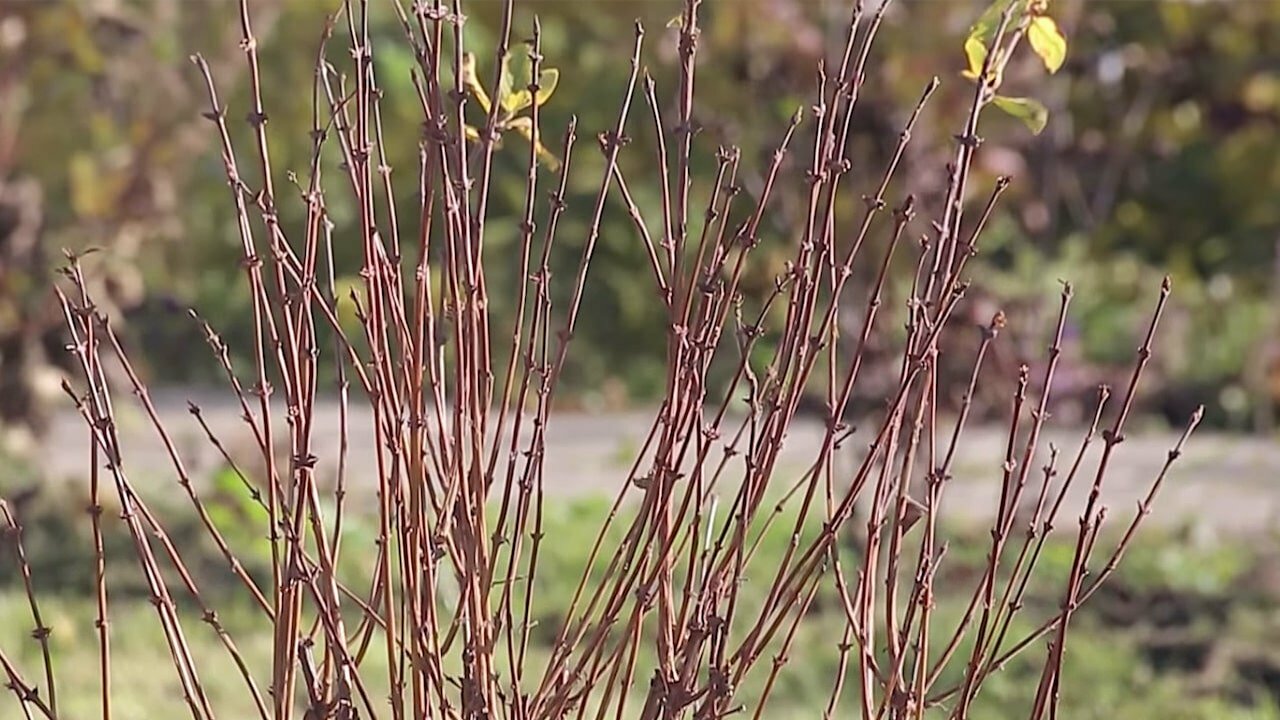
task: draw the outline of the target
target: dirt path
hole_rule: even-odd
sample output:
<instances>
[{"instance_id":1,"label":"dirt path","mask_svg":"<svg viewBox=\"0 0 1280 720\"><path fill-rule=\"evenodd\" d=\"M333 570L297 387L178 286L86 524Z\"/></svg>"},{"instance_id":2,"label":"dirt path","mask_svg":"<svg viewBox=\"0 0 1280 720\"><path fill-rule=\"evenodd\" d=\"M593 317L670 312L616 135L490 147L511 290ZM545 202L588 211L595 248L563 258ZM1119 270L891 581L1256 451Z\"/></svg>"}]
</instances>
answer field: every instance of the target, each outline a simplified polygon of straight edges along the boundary
<instances>
[{"instance_id":1,"label":"dirt path","mask_svg":"<svg viewBox=\"0 0 1280 720\"><path fill-rule=\"evenodd\" d=\"M1196 436L1168 479L1157 503L1155 519L1166 524L1193 520L1209 530L1224 532L1254 532L1280 526L1280 442L1205 433ZM616 492L648 431L651 415L635 413L606 415L566 414L553 417L549 427L545 478L547 492L561 496ZM220 396L167 390L154 397L160 413L192 474L202 478L219 465L218 454L187 409L188 397L198 403L206 420L225 445L246 445L250 436L237 407ZM987 520L996 504L1005 437L1000 429L976 428L968 431L955 461L955 481L947 492L945 512L954 520ZM1136 433L1117 448L1102 496L1116 522L1127 522L1177 438L1168 432ZM172 466L160 440L139 409L122 410L120 420L126 468L137 481L153 488L173 480ZM59 415L46 449L47 468L55 478L82 479L88 455L88 435L78 417L68 409ZM350 481L353 488L371 488L375 473L370 413L355 408L350 419ZM823 430L817 423L797 423L786 442L779 465L780 479L788 485L803 473L817 453ZM326 400L319 406L314 436L323 472L332 473L340 437L338 405ZM1080 431L1047 431L1035 465L1043 465L1051 441L1061 449L1065 460L1071 459L1079 443ZM1101 443L1097 443L1087 459L1067 517L1073 519L1085 496ZM848 446L863 449L869 438L855 435ZM842 460L849 467L852 456Z\"/></svg>"}]
</instances>

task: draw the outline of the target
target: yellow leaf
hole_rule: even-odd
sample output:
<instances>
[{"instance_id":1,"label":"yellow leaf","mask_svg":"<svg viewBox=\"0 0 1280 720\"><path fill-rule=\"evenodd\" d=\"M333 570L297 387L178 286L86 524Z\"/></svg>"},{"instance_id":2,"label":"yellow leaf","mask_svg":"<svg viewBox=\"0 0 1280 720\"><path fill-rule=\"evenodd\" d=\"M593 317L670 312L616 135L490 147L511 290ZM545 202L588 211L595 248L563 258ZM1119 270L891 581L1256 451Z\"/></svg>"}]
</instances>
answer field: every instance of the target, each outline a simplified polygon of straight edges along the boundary
<instances>
[{"instance_id":1,"label":"yellow leaf","mask_svg":"<svg viewBox=\"0 0 1280 720\"><path fill-rule=\"evenodd\" d=\"M1032 48L1042 60L1047 70L1051 73L1055 73L1064 63L1067 50L1067 41L1054 20L1046 15L1033 18L1027 32L1027 36Z\"/></svg>"},{"instance_id":2,"label":"yellow leaf","mask_svg":"<svg viewBox=\"0 0 1280 720\"><path fill-rule=\"evenodd\" d=\"M987 47L978 35L970 35L965 42L964 49L968 62L968 69L963 73L965 77L974 80L978 79L981 73L988 54Z\"/></svg>"},{"instance_id":3,"label":"yellow leaf","mask_svg":"<svg viewBox=\"0 0 1280 720\"><path fill-rule=\"evenodd\" d=\"M559 73L558 69L552 68L540 71L538 83L539 87L536 98L539 107L544 106L554 92L558 84ZM510 94L504 99L503 108L508 114L513 114L533 105L533 97L527 89L521 89Z\"/></svg>"},{"instance_id":4,"label":"yellow leaf","mask_svg":"<svg viewBox=\"0 0 1280 720\"><path fill-rule=\"evenodd\" d=\"M559 74L559 70L555 68L550 68L540 72L539 77L539 89L537 95L537 103L540 106L546 103L552 95L558 85Z\"/></svg>"},{"instance_id":5,"label":"yellow leaf","mask_svg":"<svg viewBox=\"0 0 1280 720\"><path fill-rule=\"evenodd\" d=\"M507 124L507 128L514 130L533 143L536 154L553 172L559 168L560 161L550 150L543 145L533 126L532 120L528 117L520 117L512 120Z\"/></svg>"},{"instance_id":6,"label":"yellow leaf","mask_svg":"<svg viewBox=\"0 0 1280 720\"><path fill-rule=\"evenodd\" d=\"M515 91L503 98L502 105L503 109L507 114L512 114L530 106L531 104L531 96L527 89L524 89Z\"/></svg>"},{"instance_id":7,"label":"yellow leaf","mask_svg":"<svg viewBox=\"0 0 1280 720\"><path fill-rule=\"evenodd\" d=\"M491 103L489 98L478 78L476 70L476 60L474 54L466 53L463 58L462 67L462 84L466 91L473 95L486 113L490 111Z\"/></svg>"}]
</instances>

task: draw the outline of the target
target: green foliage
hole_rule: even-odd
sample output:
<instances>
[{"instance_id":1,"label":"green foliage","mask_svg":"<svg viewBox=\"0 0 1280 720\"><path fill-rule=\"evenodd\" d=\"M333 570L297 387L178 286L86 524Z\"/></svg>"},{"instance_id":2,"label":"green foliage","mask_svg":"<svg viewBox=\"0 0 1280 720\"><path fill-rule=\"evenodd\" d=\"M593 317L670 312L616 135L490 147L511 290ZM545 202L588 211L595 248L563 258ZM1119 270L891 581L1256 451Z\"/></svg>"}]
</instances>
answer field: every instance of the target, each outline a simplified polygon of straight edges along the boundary
<instances>
[{"instance_id":1,"label":"green foliage","mask_svg":"<svg viewBox=\"0 0 1280 720\"><path fill-rule=\"evenodd\" d=\"M499 84L496 95L500 110L495 123L495 132L515 131L534 145L538 157L553 171L558 169L560 161L543 143L539 130L535 127L531 116L522 116L517 114L534 106L542 108L554 93L559 81L559 70L554 68L540 69L536 86L532 77L532 67L527 57L525 63L517 63L523 70L521 87L516 88L514 75L511 69L512 59L509 54L502 58ZM462 84L479 105L486 115L491 112L493 105L477 74L475 54L465 53L462 66ZM463 127L468 139L474 142L480 141L480 132L475 126L467 125ZM536 93L530 91L529 87L536 87Z\"/></svg>"},{"instance_id":2,"label":"green foliage","mask_svg":"<svg viewBox=\"0 0 1280 720\"><path fill-rule=\"evenodd\" d=\"M1272 196L1280 181L1280 71L1256 59L1276 55L1280 7L1273 3L1029 3L1018 0L1009 27L1026 18L1025 47L1003 59L999 107L1038 127L1050 111L1057 118L1040 133L1008 132L994 122L979 158L978 188L999 173L1015 179L996 216L1009 218L1007 241L1036 256L1039 270L1077 283L1083 330L1095 358L1122 357L1132 346L1124 300L1152 277L1172 273L1180 297L1204 298L1206 307L1190 309L1198 336L1164 339L1161 354L1186 366L1166 382L1207 382L1205 400L1243 388L1247 403L1265 402L1266 392L1244 381L1246 360L1258 357L1277 320L1269 305L1280 211ZM21 70L17 93L6 96L0 127L19 133L11 171L37 178L44 189L46 248L104 246L90 268L110 267L131 286L198 308L227 339L238 367L245 365L251 345L247 297L221 163L203 120L186 54L199 50L212 58L227 106L243 108L246 89L233 83L242 65L232 3L175 3L175 14L135 17L127 42L111 43L107 23L80 2L20 3L28 22L25 61L0 65ZM742 148L744 167L765 165L796 107L809 105L814 62L829 51L822 4L796 0L737 0L705 5L700 41L717 64L700 66L697 84L702 138ZM585 396L615 384L632 400L647 401L662 384L662 357L646 351L664 331L662 312L641 272L645 254L623 208L608 202L597 252L564 389ZM548 72L542 74L541 143L554 154L570 114L578 115L581 144L612 125L628 71L626 43L634 17L643 19L651 48L673 33L671 5L633 0L593 4L591 14L571 0L537 2ZM852 129L849 156L857 168L882 168L902 122L894 109L914 104L920 88L963 47L962 71L976 81L1008 0L989 4L969 35L956 35L976 14L972 3L933 3L926 23L917 11L887 15ZM259 34L264 87L278 89L266 98L272 154L280 167L304 174L309 159L313 55L300 52L333 4L308 0L264 0ZM417 65L393 14L375 6L371 18L389 158L401 220L416 234L416 168L421 113L410 73ZM485 248L510 283L520 276L511 252L523 203L526 126L527 52L517 44L509 59L510 105L519 147L498 151L490 209L512 223L489 222ZM598 152L577 152L568 185L562 242L580 250L602 165ZM651 126L637 123L620 158L645 219L661 217ZM793 242L804 185L779 187L761 234L760 276L769 247ZM159 381L217 380L220 372L199 341L164 345L173 362L153 363ZM972 100L972 85L944 82L933 109L920 119L917 138L944 138L958 131L952 118ZM358 243L350 241L355 209L343 193L331 197L336 274L358 284ZM477 3L466 26L466 50L477 53L483 82L490 82L500 3ZM1034 279L1004 251L981 248L986 274L1002 287L1027 286ZM901 168L902 188L923 185L946 160L914 141ZM677 58L655 51L646 62L659 87L670 87ZM695 151L691 171L694 188L707 188L716 165L709 152ZM305 221L305 207L288 193L279 202L282 223L293 229ZM527 7L514 16L515 39L527 39L533 16ZM139 328L186 321L146 311L137 318ZM35 292L13 272L0 293ZM740 213L762 181L745 175ZM231 131L242 148L249 129L234 116ZM330 62L349 73L351 59L331 49ZM479 128L481 105L473 97L468 119ZM1064 63L1063 29L1069 32L1072 63ZM552 273L562 278L575 269L559 259ZM793 150L802 158L809 140L802 131ZM322 170L339 175L337 158L326 157ZM839 236L855 215L841 208Z\"/></svg>"},{"instance_id":3,"label":"green foliage","mask_svg":"<svg viewBox=\"0 0 1280 720\"><path fill-rule=\"evenodd\" d=\"M1047 14L1048 0L995 0L971 27L963 45L968 67L961 73L964 77L983 86L983 98L1011 116L1021 121L1035 134L1041 134L1048 121L1048 110L1040 101L1025 97L1007 97L996 94L1002 83L1006 66L1023 35L1050 74L1056 73L1066 60L1067 41L1054 19Z\"/></svg>"},{"instance_id":4,"label":"green foliage","mask_svg":"<svg viewBox=\"0 0 1280 720\"><path fill-rule=\"evenodd\" d=\"M245 550L245 557L264 566L269 566L271 559L271 546L266 532L269 516L263 500L251 481L229 466L224 466L213 474L211 479L213 487L212 496L206 506L211 520L221 533L235 537Z\"/></svg>"}]
</instances>

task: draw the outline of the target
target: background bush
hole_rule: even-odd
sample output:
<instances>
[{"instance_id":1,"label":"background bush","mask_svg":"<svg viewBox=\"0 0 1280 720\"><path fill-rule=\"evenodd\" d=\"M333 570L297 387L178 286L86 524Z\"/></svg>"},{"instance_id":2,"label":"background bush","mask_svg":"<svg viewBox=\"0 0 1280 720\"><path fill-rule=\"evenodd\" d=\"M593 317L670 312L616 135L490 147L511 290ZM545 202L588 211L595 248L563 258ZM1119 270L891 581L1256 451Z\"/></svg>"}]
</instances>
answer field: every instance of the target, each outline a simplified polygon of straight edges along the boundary
<instances>
[{"instance_id":1,"label":"background bush","mask_svg":"<svg viewBox=\"0 0 1280 720\"><path fill-rule=\"evenodd\" d=\"M1037 308L1054 303L1058 276L1088 288L1073 327L1077 372L1091 380L1124 365L1139 320L1129 310L1151 277L1170 270L1180 290L1172 313L1176 321L1148 409L1184 418L1192 396L1208 402L1208 421L1233 427L1266 426L1280 391L1280 349L1274 340L1280 210L1273 197L1280 182L1280 70L1265 59L1280 56L1280 6L1274 3L1088 2L1057 0L1054 11L1073 45L1062 73L1010 78L1012 85L1047 102L1053 119L1040 137L1010 126L979 172L1015 176L1011 204L1021 211L991 231L981 261L996 303L1025 310L1010 314L1022 348L1043 347ZM105 247L98 271L120 313L132 317L131 340L150 357L153 380L172 382L209 381L218 375L183 307L197 306L238 353L249 347L248 300L218 155L196 112L198 81L185 58L196 47L212 58L219 81L236 88L235 3L188 3L171 0L101 3L61 1L16 4L1 31L0 187L31 179L42 188L42 257L6 266L0 250L0 339L51 323L43 276L63 248ZM813 86L815 61L838 51L843 3L800 0L738 0L706 6L701 59L718 67L698 80L701 133L743 147L744 167L763 168L772 144ZM595 406L651 401L662 388L661 311L649 301L641 247L620 204L609 204L592 277L592 302L581 317L580 351L564 378L576 401ZM591 134L609 125L614 110L598 93L624 83L627 68L616 56L637 17L658 35L679 4L632 0L592 3L546 0L521 7L517 27L538 12L548 65L563 69L555 98L542 110L545 127L560 128L574 111ZM881 34L893 51L874 63L854 142L859 162L878 164L924 82L938 69L965 65L955 45L980 3L933 3L927 14L894 7ZM316 46L326 4L305 0L263 0L255 4L267 87L301 87L309 83L313 57L295 48ZM919 194L945 185L945 122L966 101L964 83L948 82L918 126L900 180ZM407 73L414 59L398 42L383 42L380 53L390 155L415 158L418 111ZM305 170L310 103L306 93L284 93L271 101L269 132L280 167ZM602 158L586 152L571 173L564 238L582 239ZM791 216L803 215L803 187L782 188L764 240L781 264ZM502 172L490 198L494 216L518 216L523 197L520 172ZM492 44L501 3L476 3L466 26L472 44ZM652 168L628 167L642 212L657 210ZM672 88L677 66L668 42L647 62L660 88ZM356 222L351 208L335 200L329 209L339 237ZM375 14L374 40L401 35L392 13ZM495 223L486 240L496 247L515 242L514 223ZM715 165L706 157L692 168L695 188L707 188ZM357 269L359 247L340 246L339 266ZM302 204L282 203L286 227L301 223ZM498 163L518 168L522 152L499 152ZM754 282L765 288L772 274L762 263ZM763 178L747 174L741 184L757 189ZM650 136L632 138L645 155ZM416 171L407 165L395 169L401 179ZM413 182L397 185L411 201ZM242 83L227 102L243 101Z\"/></svg>"}]
</instances>

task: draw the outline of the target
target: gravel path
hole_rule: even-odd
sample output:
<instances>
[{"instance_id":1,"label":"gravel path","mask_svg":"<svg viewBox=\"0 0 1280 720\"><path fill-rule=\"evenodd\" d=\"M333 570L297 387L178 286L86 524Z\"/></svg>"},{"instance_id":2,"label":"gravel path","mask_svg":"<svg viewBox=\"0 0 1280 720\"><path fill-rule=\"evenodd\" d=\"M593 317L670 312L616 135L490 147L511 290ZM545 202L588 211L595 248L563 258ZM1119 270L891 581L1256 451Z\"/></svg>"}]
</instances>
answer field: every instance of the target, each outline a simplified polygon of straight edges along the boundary
<instances>
[{"instance_id":1,"label":"gravel path","mask_svg":"<svg viewBox=\"0 0 1280 720\"><path fill-rule=\"evenodd\" d=\"M1280 443L1261 439L1201 433L1192 439L1182 460L1174 468L1157 503L1155 520L1175 524L1194 519L1204 529L1229 533L1261 531L1280 526ZM549 427L545 478L548 492L560 496L615 492L648 432L651 415L632 413L603 415L565 414L554 416ZM186 407L189 398L199 404L208 423L226 446L246 446L250 434L239 416L239 408L223 396L167 390L156 394L154 402L193 475L202 477L219 464L219 457ZM987 521L996 503L1005 436L1001 429L974 428L968 432L955 462L956 481L948 489L946 513L953 519ZM1117 522L1126 522L1177 439L1172 433L1136 433L1117 448L1102 497ZM160 440L138 408L121 409L120 425L126 466L135 480L153 487L173 480L172 466ZM79 418L69 409L58 416L45 455L51 476L71 481L83 477L89 438ZM778 469L788 484L801 475L816 455L823 431L818 423L804 422L795 425L785 444ZM350 473L352 488L371 487L374 475L371 422L367 410L352 409ZM337 403L323 400L318 410L315 437L322 472L332 472L340 435ZM1047 458L1047 442L1058 444L1065 462L1073 456L1081 435L1077 431L1046 431L1037 466ZM1102 443L1096 443L1088 458L1070 508L1080 508ZM848 444L854 448L865 448L865 431Z\"/></svg>"}]
</instances>

